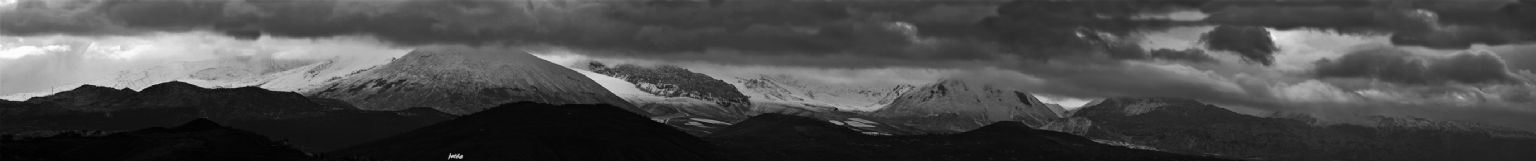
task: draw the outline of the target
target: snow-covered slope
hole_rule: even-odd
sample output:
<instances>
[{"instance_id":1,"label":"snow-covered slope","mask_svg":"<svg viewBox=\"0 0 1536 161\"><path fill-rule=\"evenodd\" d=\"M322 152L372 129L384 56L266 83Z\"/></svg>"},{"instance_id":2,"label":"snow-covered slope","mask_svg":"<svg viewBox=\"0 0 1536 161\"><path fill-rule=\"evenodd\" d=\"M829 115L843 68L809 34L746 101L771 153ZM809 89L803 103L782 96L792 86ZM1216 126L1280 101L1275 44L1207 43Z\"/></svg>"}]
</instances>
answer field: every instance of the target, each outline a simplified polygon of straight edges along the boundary
<instances>
[{"instance_id":1,"label":"snow-covered slope","mask_svg":"<svg viewBox=\"0 0 1536 161\"><path fill-rule=\"evenodd\" d=\"M875 117L898 118L906 123L929 131L942 132L946 131L955 132L971 130L998 121L1020 121L1032 127L1040 127L1050 120L1061 118L1060 109L1053 109L1028 93L992 85L972 83L958 80L946 80L931 84L903 94L892 101L889 106L872 113Z\"/></svg>"},{"instance_id":2,"label":"snow-covered slope","mask_svg":"<svg viewBox=\"0 0 1536 161\"><path fill-rule=\"evenodd\" d=\"M784 75L757 75L753 77L738 77L724 78L729 82L737 86L755 102L772 102L786 104L797 104L817 108L829 108L834 110L867 112L876 110L884 107L902 93L914 89L913 85L887 85L835 84L801 80L795 77Z\"/></svg>"},{"instance_id":3,"label":"snow-covered slope","mask_svg":"<svg viewBox=\"0 0 1536 161\"><path fill-rule=\"evenodd\" d=\"M884 124L885 120L863 116L864 111L848 110L853 108L840 107L815 99L839 98L839 96L864 96L863 103L856 103L877 109L894 97L886 98L873 97L882 95L869 92L861 94L846 94L828 91L853 91L850 86L820 85L820 89L804 85L812 83L795 84L791 86L775 83L779 81L798 78L783 76L772 78L759 74L737 73L741 75L754 75L755 80L744 79L717 73L698 73L690 69L685 71L645 73L649 74L662 74L656 77L674 77L680 75L703 75L710 79L700 81L723 81L727 87L710 87L706 88L729 88L749 98L750 103L720 103L721 97L705 101L707 95L686 93L700 93L704 91L687 91L694 88L642 88L658 86L640 84L641 79L628 80L592 71L594 63L603 63L567 55L554 55L546 54L539 57L575 70L593 80L605 88L649 114L653 120L668 124L695 135L702 135L758 114L769 113L804 116L822 119L872 135L909 134L918 134L917 130L897 124ZM750 106L740 108L726 107L733 104ZM769 92L765 86L773 86L778 92ZM767 98L768 94L776 94L782 98ZM624 64L605 64L605 67L619 66ZM626 75L609 70L609 74ZM706 79L701 77L688 79ZM663 95L669 93L674 94L669 96Z\"/></svg>"},{"instance_id":4,"label":"snow-covered slope","mask_svg":"<svg viewBox=\"0 0 1536 161\"><path fill-rule=\"evenodd\" d=\"M691 71L680 67L667 65L651 66L643 66L627 64L622 64L610 66L597 62L589 62L584 69L613 78L617 78L629 83L632 88L626 87L621 90L629 90L634 89L644 93L638 96L657 96L671 98L688 98L708 102L718 106L713 112L722 115L731 115L745 119L745 111L751 107L752 103L748 101L748 97L744 95L734 86L711 76Z\"/></svg>"},{"instance_id":5,"label":"snow-covered slope","mask_svg":"<svg viewBox=\"0 0 1536 161\"><path fill-rule=\"evenodd\" d=\"M344 100L364 109L373 110L399 110L414 107L431 107L445 112L457 114L469 114L504 103L527 101L555 104L610 104L638 112L630 104L580 73L543 60L521 51L453 46L419 48L388 64L327 83L321 87L303 91L311 96Z\"/></svg>"},{"instance_id":6,"label":"snow-covered slope","mask_svg":"<svg viewBox=\"0 0 1536 161\"><path fill-rule=\"evenodd\" d=\"M674 119L697 117L716 118L716 119L727 118L744 118L745 116L740 113L731 113L727 112L714 102L688 97L669 97L652 94L641 89L634 83L628 82L622 79L585 70L579 69L574 70L593 80L616 95L640 109L647 112L642 115L646 115L660 122L668 122Z\"/></svg>"}]
</instances>

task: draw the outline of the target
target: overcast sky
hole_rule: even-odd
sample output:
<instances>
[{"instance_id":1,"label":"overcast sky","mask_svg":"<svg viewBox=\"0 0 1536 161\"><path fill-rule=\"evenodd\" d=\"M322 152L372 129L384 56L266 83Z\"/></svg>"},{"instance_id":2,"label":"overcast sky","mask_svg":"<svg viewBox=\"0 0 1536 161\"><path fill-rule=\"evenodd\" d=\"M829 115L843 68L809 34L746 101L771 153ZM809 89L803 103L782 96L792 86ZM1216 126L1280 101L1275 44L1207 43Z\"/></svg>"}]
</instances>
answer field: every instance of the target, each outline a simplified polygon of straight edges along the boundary
<instances>
[{"instance_id":1,"label":"overcast sky","mask_svg":"<svg viewBox=\"0 0 1536 161\"><path fill-rule=\"evenodd\" d=\"M1332 117L1371 115L1398 115L1481 122L1536 130L1536 34L1536 2L1507 0L1415 1L1365 0L1299 4L1275 4L1258 1L1224 2L1181 1L1104 3L973 1L858 3L810 2L787 3L768 0L683 3L647 3L635 1L511 1L397 0L375 1L331 0L161 0L130 2L114 0L0 1L0 94L35 92L108 74L124 68L182 61L233 59L281 63L315 61L340 55L395 56L414 46L440 44L511 46L556 46L586 57L680 64L747 71L792 71L840 79L897 80L966 79L1014 87L1065 98L1148 97L1193 98L1239 110L1303 112Z\"/></svg>"}]
</instances>

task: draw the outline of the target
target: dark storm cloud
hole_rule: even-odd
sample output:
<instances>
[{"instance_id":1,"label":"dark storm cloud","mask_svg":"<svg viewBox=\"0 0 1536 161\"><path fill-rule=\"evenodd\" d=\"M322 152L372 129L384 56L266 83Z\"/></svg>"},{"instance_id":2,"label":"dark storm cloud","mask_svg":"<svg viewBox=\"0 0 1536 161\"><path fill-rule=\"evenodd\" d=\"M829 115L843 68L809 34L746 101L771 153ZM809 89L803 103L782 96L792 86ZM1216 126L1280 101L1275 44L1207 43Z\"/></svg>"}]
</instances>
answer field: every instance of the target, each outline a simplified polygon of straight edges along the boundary
<instances>
[{"instance_id":1,"label":"dark storm cloud","mask_svg":"<svg viewBox=\"0 0 1536 161\"><path fill-rule=\"evenodd\" d=\"M862 54L885 57L920 59L995 59L995 46L981 36L989 34L975 23L992 14L992 2L930 2L880 3L839 2L793 3L778 1L648 2L634 1L586 1L564 2L459 0L411 0L396 2L313 0L151 0L144 1L110 0L99 2L69 1L84 4L79 7L63 7L52 4L39 8L21 8L1 14L0 34L13 35L65 34L74 35L128 35L161 32L208 30L240 38L255 38L261 35L288 37L324 37L346 35L367 35L391 42L408 45L443 43L474 44L500 43L513 44L549 44L661 53L723 49L776 54Z\"/></svg>"},{"instance_id":2,"label":"dark storm cloud","mask_svg":"<svg viewBox=\"0 0 1536 161\"><path fill-rule=\"evenodd\" d=\"M1488 44L1492 45L1522 43L1529 43L1536 40L1536 7L1536 2L1528 1L1519 2L1488 0L1480 1L1433 0L1429 1L1344 1L1288 4L1282 5L1241 1L1208 4L1201 9L1212 14L1205 21L1213 24L1232 25L1262 26L1283 29L1319 29L1351 34L1392 34L1393 44L1419 46L1446 49L1465 49L1474 44Z\"/></svg>"},{"instance_id":3,"label":"dark storm cloud","mask_svg":"<svg viewBox=\"0 0 1536 161\"><path fill-rule=\"evenodd\" d=\"M1182 1L1043 1L1019 0L998 6L997 16L987 18L980 23L1008 52L1032 59L1047 59L1065 56L1080 56L1084 53L1108 53L1111 58L1133 59L1145 56L1126 53L1129 47L1115 39L1142 31L1152 31L1187 25L1196 25L1191 22L1134 18L1143 15L1165 13L1192 9L1204 2L1196 0Z\"/></svg>"},{"instance_id":4,"label":"dark storm cloud","mask_svg":"<svg viewBox=\"0 0 1536 161\"><path fill-rule=\"evenodd\" d=\"M1358 78L1366 78L1398 83L1417 84L1440 84L1454 82L1472 84L1497 83L1512 83L1521 82L1506 67L1504 61L1492 53L1480 52L1465 52L1442 58L1418 56L1401 49L1389 47L1382 47L1356 51L1333 60L1326 59L1316 62L1315 74L1319 77Z\"/></svg>"},{"instance_id":5,"label":"dark storm cloud","mask_svg":"<svg viewBox=\"0 0 1536 161\"><path fill-rule=\"evenodd\" d=\"M1174 60L1194 62L1204 63L1205 62L1215 62L1216 60L1210 56L1206 54L1205 50L1195 49L1176 50L1170 49L1157 49L1150 51L1149 56L1157 59Z\"/></svg>"},{"instance_id":6,"label":"dark storm cloud","mask_svg":"<svg viewBox=\"0 0 1536 161\"><path fill-rule=\"evenodd\" d=\"M1115 60L1161 60L1176 61L1192 63L1209 63L1216 62L1216 59L1206 54L1205 50L1193 48L1180 50L1161 48L1148 50L1139 45L1133 44L1120 43L1105 45L1104 53L1109 58Z\"/></svg>"},{"instance_id":7,"label":"dark storm cloud","mask_svg":"<svg viewBox=\"0 0 1536 161\"><path fill-rule=\"evenodd\" d=\"M1246 26L1220 26L1201 36L1201 40L1209 49L1216 50L1231 51L1237 53L1245 60L1258 63L1264 65L1271 65L1274 61L1273 54L1279 49L1270 37L1269 32L1265 29L1260 27Z\"/></svg>"},{"instance_id":8,"label":"dark storm cloud","mask_svg":"<svg viewBox=\"0 0 1536 161\"><path fill-rule=\"evenodd\" d=\"M1518 72L1523 70L1527 71L1536 72L1536 45L1523 45L1519 46L1513 46L1491 47L1489 50L1500 55L1500 57L1504 59L1508 66L1513 71Z\"/></svg>"},{"instance_id":9,"label":"dark storm cloud","mask_svg":"<svg viewBox=\"0 0 1536 161\"><path fill-rule=\"evenodd\" d=\"M1282 29L1307 28L1316 28L1347 32L1381 32L1401 30L1423 30L1429 28L1432 24L1421 17L1415 17L1410 9L1379 9L1357 2L1348 2L1342 1L1337 4L1303 5L1263 4L1240 3L1230 4L1214 4L1206 7L1206 12L1212 14L1204 20L1215 24L1272 27Z\"/></svg>"}]
</instances>

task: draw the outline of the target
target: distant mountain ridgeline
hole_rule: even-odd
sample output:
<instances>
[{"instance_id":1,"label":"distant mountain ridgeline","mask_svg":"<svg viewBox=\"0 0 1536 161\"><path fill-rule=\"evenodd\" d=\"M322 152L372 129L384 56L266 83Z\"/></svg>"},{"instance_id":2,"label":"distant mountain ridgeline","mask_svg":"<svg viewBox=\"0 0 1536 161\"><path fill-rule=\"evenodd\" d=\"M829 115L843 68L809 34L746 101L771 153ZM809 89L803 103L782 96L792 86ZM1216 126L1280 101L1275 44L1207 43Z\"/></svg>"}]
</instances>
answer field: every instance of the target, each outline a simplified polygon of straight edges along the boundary
<instances>
[{"instance_id":1,"label":"distant mountain ridgeline","mask_svg":"<svg viewBox=\"0 0 1536 161\"><path fill-rule=\"evenodd\" d=\"M1147 99L1117 98L1106 100L1099 104L1079 109L1068 122L1060 122L1052 128L1062 128L1088 137L1154 147L1161 150L1190 154L1209 154L1227 157L1261 160L1485 160L1528 160L1536 157L1530 150L1536 147L1536 135L1526 132L1469 128L1448 123L1417 119L1379 118L1383 125L1369 126L1351 124L1317 125L1303 119L1289 118L1269 118L1241 114L1190 99Z\"/></svg>"},{"instance_id":2,"label":"distant mountain ridgeline","mask_svg":"<svg viewBox=\"0 0 1536 161\"><path fill-rule=\"evenodd\" d=\"M956 133L936 134L928 128L916 133L906 126L984 122L986 117L966 117L956 122L911 123L899 118L843 111L785 111L761 106L760 113L737 123L689 116L664 122L610 105L553 105L537 103L508 104L448 121L456 116L426 108L414 108L398 111L364 111L338 100L310 98L289 92L276 92L255 88L206 89L181 82L167 82L139 91L90 86L24 101L0 101L0 132L6 133L5 160L35 160L42 157L57 160L141 158L222 157L246 153L200 150L235 142L203 142L148 136L222 137L232 131L206 135L162 134L163 130L128 130L171 125L200 118L292 143L265 142L242 135L240 146L262 145L248 148L212 148L227 150L254 150L247 153L270 153L261 157L345 160L406 159L440 159L450 153L477 159L521 159L582 158L596 160L1216 160L1205 156L1262 160L1511 160L1536 157L1527 151L1536 147L1536 139L1529 132L1509 131L1420 119L1378 118L1382 125L1318 125L1305 119L1262 117L1241 114L1190 99L1145 98L1113 98L1070 112L1070 117L1056 118L1052 108L1017 92L952 84L924 87L902 96L899 101L917 101L959 112L982 107L1026 108L1031 111ZM90 157L62 155L62 149L88 149L77 153L103 153L125 149L141 149ZM296 156L284 151L284 145L317 153L350 147L329 154ZM1038 114L1049 121L1033 126L1026 114ZM1005 94L982 97L970 92ZM77 131L98 131L88 136L79 136ZM173 143L204 146L168 146ZM684 133L682 129L706 131Z\"/></svg>"},{"instance_id":3,"label":"distant mountain ridgeline","mask_svg":"<svg viewBox=\"0 0 1536 161\"><path fill-rule=\"evenodd\" d=\"M434 110L419 108L396 111L367 111L359 110L344 102L334 100L310 98L291 92L275 92L253 87L222 89L207 89L181 82L167 82L137 91L87 85L71 90L44 97L36 97L23 102L0 101L0 133L19 137L44 136L66 131L118 131L170 125L197 118L207 118L261 134L291 141L302 149L315 151L325 151L382 137L453 118L454 116Z\"/></svg>"}]
</instances>

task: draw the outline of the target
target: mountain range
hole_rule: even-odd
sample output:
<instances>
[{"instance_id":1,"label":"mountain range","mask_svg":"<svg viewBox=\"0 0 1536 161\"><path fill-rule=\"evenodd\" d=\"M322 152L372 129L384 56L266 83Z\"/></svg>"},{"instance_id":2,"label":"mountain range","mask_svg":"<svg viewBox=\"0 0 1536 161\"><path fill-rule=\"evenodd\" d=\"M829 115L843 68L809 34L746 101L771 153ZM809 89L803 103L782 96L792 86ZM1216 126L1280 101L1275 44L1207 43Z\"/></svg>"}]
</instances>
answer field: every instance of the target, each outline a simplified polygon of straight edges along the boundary
<instances>
[{"instance_id":1,"label":"mountain range","mask_svg":"<svg viewBox=\"0 0 1536 161\"><path fill-rule=\"evenodd\" d=\"M796 160L1204 160L1227 159L1266 160L1514 160L1536 157L1523 150L1536 148L1536 133L1482 125L1401 117L1370 117L1376 124L1324 124L1304 114L1267 116L1242 114L1196 100L1172 98L1106 98L1073 110L1047 103L1027 91L961 79L941 79L919 84L869 85L830 84L787 75L706 73L680 66L592 62L573 65L551 63L523 51L464 47L435 47L416 50L382 64L322 62L306 65L286 65L282 68L198 70L189 82L171 81L134 89L88 85L22 101L0 101L0 131L24 148L6 150L7 155L29 150L55 151L57 147L26 148L59 141L101 142L105 145L138 138L120 136L165 132L137 129L175 125L186 120L204 119L186 126L242 129L246 133L289 141L282 146L324 155L304 155L302 159L383 160L395 159L436 160L455 153L469 160L548 159L589 160ZM35 159L64 157L51 155L17 155ZM289 91L269 91L267 87L284 87Z\"/></svg>"}]
</instances>

